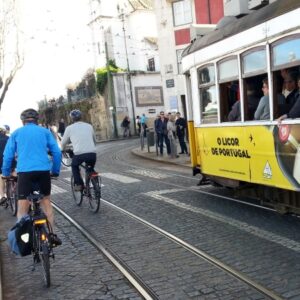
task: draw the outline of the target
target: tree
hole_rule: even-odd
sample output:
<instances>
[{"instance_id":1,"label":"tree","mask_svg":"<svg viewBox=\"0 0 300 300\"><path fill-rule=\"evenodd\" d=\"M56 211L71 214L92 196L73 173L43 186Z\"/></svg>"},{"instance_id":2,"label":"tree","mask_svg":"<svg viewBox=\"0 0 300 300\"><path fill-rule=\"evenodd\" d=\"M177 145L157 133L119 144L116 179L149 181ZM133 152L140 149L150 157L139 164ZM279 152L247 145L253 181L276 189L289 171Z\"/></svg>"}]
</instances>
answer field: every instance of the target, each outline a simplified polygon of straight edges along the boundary
<instances>
[{"instance_id":1,"label":"tree","mask_svg":"<svg viewBox=\"0 0 300 300\"><path fill-rule=\"evenodd\" d=\"M14 0L1 0L0 7L0 110L5 97L10 85L15 77L16 73L23 65L24 60L21 51L19 36L20 31L19 30L18 17L17 2Z\"/></svg>"}]
</instances>

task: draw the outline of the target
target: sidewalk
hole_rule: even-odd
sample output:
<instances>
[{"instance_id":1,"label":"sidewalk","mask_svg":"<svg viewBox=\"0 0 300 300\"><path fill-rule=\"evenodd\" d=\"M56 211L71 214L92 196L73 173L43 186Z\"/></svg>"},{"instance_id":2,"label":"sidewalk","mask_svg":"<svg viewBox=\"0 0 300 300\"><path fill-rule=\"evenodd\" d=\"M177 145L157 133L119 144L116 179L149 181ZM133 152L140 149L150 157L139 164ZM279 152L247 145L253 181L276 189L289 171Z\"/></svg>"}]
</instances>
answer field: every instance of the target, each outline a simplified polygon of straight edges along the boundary
<instances>
[{"instance_id":1,"label":"sidewalk","mask_svg":"<svg viewBox=\"0 0 300 300\"><path fill-rule=\"evenodd\" d=\"M150 152L148 152L148 148L146 144L145 147L143 151L142 151L140 147L131 150L134 155L148 159L158 161L163 163L179 165L183 167L185 167L191 169L191 165L190 156L189 156L185 154L177 154L180 156L177 158L170 158L166 153L166 149L164 149L164 155L162 156L156 154L156 150L155 146L150 147Z\"/></svg>"}]
</instances>

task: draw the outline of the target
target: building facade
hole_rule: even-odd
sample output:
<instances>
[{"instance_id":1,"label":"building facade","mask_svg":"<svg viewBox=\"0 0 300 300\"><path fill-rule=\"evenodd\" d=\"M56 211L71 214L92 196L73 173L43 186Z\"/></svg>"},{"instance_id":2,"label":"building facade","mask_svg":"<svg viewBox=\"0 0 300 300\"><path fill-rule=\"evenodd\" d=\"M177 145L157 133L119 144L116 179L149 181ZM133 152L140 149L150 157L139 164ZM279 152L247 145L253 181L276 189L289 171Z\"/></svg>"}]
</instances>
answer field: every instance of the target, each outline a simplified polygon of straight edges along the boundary
<instances>
[{"instance_id":1,"label":"building facade","mask_svg":"<svg viewBox=\"0 0 300 300\"><path fill-rule=\"evenodd\" d=\"M182 0L178 1L166 0L154 0L154 7L156 15L157 27L159 33L158 40L159 53L161 68L161 73L165 107L165 111L181 111L186 116L186 100L184 82L184 77L181 71L181 55L184 48L190 44L190 42L198 36L206 33L215 28L215 24L224 16L223 0Z\"/></svg>"}]
</instances>

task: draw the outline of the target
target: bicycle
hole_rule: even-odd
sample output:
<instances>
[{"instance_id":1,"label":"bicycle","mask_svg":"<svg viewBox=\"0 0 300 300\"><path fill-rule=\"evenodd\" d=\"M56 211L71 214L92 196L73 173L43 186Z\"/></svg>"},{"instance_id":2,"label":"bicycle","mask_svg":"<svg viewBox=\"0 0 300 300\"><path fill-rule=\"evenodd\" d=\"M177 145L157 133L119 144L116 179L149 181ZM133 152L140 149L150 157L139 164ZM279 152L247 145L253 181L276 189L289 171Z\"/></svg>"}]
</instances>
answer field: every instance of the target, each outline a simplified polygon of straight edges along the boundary
<instances>
[{"instance_id":1,"label":"bicycle","mask_svg":"<svg viewBox=\"0 0 300 300\"><path fill-rule=\"evenodd\" d=\"M88 198L89 204L89 209L94 213L98 212L99 208L100 208L101 190L101 178L99 174L99 173L93 171L93 168L85 163L80 164L80 174L82 174L82 169L84 169L85 173L84 182L84 186L82 190L77 192L74 188L74 178L72 174L71 181L71 185L73 197L75 202L77 206L81 206L84 197Z\"/></svg>"},{"instance_id":2,"label":"bicycle","mask_svg":"<svg viewBox=\"0 0 300 300\"><path fill-rule=\"evenodd\" d=\"M52 228L45 214L40 207L39 201L45 197L37 191L35 191L26 198L30 201L30 209L29 214L31 218L32 222L32 229L33 239L32 244L33 266L32 271L35 271L36 265L41 262L44 281L46 287L50 287L51 283L50 270L50 257L54 259L55 258L53 250L53 246L51 242L51 234L53 234Z\"/></svg>"},{"instance_id":3,"label":"bicycle","mask_svg":"<svg viewBox=\"0 0 300 300\"><path fill-rule=\"evenodd\" d=\"M13 216L16 216L17 212L17 177L15 176L10 176L8 177L3 177L3 180L5 180L6 198L5 202L2 205L6 208L10 207L11 212Z\"/></svg>"}]
</instances>

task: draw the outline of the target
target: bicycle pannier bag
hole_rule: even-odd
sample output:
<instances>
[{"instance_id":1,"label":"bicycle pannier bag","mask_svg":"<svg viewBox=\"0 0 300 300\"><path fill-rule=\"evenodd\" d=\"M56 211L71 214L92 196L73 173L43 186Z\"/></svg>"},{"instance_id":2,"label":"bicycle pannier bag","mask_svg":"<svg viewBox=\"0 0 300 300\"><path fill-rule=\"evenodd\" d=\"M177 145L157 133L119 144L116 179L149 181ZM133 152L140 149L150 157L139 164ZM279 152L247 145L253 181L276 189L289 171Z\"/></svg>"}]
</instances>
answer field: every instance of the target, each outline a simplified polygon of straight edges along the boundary
<instances>
[{"instance_id":1,"label":"bicycle pannier bag","mask_svg":"<svg viewBox=\"0 0 300 300\"><path fill-rule=\"evenodd\" d=\"M25 215L27 216L22 217L9 232L8 235L8 240L11 250L16 254L22 256L30 255L32 250L33 236L33 230L32 221L29 215Z\"/></svg>"}]
</instances>

